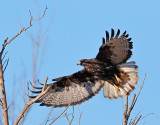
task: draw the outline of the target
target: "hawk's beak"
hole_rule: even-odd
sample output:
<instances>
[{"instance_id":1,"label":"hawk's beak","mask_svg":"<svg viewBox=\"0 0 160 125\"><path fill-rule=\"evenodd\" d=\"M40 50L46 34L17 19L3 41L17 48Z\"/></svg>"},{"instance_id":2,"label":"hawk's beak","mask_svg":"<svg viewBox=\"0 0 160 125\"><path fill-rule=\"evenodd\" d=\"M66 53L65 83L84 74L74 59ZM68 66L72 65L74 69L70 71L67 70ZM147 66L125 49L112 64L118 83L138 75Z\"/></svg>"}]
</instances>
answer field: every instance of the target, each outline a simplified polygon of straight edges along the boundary
<instances>
[{"instance_id":1,"label":"hawk's beak","mask_svg":"<svg viewBox=\"0 0 160 125\"><path fill-rule=\"evenodd\" d=\"M81 64L80 60L77 64L77 65L81 65Z\"/></svg>"}]
</instances>

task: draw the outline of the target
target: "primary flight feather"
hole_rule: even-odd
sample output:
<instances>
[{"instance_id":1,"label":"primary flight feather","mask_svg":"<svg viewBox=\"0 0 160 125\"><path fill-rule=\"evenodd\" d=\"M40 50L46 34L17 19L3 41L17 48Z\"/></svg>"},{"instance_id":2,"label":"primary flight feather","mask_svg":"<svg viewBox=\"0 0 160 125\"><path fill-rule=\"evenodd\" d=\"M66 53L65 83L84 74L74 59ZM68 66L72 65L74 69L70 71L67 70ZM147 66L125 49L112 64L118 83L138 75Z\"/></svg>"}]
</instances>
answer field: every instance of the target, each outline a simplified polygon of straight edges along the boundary
<instances>
[{"instance_id":1,"label":"primary flight feather","mask_svg":"<svg viewBox=\"0 0 160 125\"><path fill-rule=\"evenodd\" d=\"M132 45L131 38L128 38L129 34L126 34L126 30L120 37L120 32L119 28L115 36L113 31L115 30L111 29L111 36L109 36L109 32L107 30L106 33L106 40L104 37L102 40L102 44L99 49L99 51L96 57L92 59L83 59L78 62L78 66L79 64L85 68L71 75L53 79L54 83L47 85L47 87L50 87L49 91L38 100L37 102L41 102L40 106L66 107L64 106L72 105L76 105L81 103L87 100L98 93L102 89L100 88L104 87L104 97L107 98L107 97L111 99L121 97L123 97L127 95L135 89L134 85L138 84L138 72L137 70L138 66L134 64L136 63L134 61L130 62L125 62L131 57L132 53Z\"/></svg>"}]
</instances>

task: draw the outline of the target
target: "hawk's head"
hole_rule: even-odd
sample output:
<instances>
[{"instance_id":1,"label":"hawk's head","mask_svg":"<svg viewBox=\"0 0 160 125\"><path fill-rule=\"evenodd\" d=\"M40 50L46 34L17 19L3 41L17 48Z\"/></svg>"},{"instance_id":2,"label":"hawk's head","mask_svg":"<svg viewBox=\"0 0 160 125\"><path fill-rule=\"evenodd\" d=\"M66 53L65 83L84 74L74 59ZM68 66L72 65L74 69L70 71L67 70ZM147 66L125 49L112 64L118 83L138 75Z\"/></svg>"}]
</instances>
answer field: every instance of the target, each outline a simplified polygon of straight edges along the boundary
<instances>
[{"instance_id":1,"label":"hawk's head","mask_svg":"<svg viewBox=\"0 0 160 125\"><path fill-rule=\"evenodd\" d=\"M95 64L95 60L93 59L84 59L80 60L77 64L78 65L84 66L86 68L90 66L94 66L92 65Z\"/></svg>"},{"instance_id":2,"label":"hawk's head","mask_svg":"<svg viewBox=\"0 0 160 125\"><path fill-rule=\"evenodd\" d=\"M77 64L78 65L82 65L83 66L87 63L89 63L89 61L86 61L89 59L84 59L80 60Z\"/></svg>"}]
</instances>

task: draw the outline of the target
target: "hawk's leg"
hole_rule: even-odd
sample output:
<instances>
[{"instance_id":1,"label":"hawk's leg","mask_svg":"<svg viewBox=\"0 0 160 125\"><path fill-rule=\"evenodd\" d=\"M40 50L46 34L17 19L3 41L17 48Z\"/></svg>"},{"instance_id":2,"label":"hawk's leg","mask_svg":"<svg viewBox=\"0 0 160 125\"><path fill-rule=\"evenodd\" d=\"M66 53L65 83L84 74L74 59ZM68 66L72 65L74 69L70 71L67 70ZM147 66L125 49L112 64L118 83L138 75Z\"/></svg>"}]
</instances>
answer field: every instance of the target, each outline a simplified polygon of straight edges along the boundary
<instances>
[{"instance_id":1,"label":"hawk's leg","mask_svg":"<svg viewBox=\"0 0 160 125\"><path fill-rule=\"evenodd\" d=\"M115 73L114 75L118 83L122 83L122 81Z\"/></svg>"},{"instance_id":2,"label":"hawk's leg","mask_svg":"<svg viewBox=\"0 0 160 125\"><path fill-rule=\"evenodd\" d=\"M122 83L122 81L115 73L114 75L116 79L118 84L121 83ZM113 85L115 86L117 93L119 90L119 86L115 84Z\"/></svg>"},{"instance_id":3,"label":"hawk's leg","mask_svg":"<svg viewBox=\"0 0 160 125\"><path fill-rule=\"evenodd\" d=\"M119 86L118 86L114 84L114 88L115 87L117 92L119 92Z\"/></svg>"}]
</instances>

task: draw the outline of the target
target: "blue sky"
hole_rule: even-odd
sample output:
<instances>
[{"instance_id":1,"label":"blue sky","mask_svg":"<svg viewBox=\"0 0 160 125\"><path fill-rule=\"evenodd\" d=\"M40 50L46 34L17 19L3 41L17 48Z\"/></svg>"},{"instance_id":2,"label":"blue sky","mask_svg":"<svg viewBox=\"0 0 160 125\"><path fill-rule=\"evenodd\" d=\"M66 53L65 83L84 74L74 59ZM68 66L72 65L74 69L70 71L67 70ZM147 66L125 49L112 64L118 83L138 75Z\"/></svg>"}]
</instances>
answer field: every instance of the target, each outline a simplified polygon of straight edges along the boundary
<instances>
[{"instance_id":1,"label":"blue sky","mask_svg":"<svg viewBox=\"0 0 160 125\"><path fill-rule=\"evenodd\" d=\"M95 57L101 44L102 37L105 37L105 30L110 31L111 27L116 30L120 29L121 33L126 30L132 38L133 44L133 55L129 61L135 60L139 68L139 85L137 85L134 93L138 92L145 73L147 74L144 87L133 112L133 118L140 110L143 116L144 116L150 113L154 113L154 115L150 115L141 121L140 124L148 125L153 124L155 125L160 124L159 93L160 84L159 83L160 57L159 53L160 53L159 31L160 27L160 7L159 9L160 2L157 0L142 0L140 1L136 0L132 1L126 0L77 0L49 0L45 1L39 0L40 1L30 0L26 1L16 0L12 1L6 0L0 2L0 39L1 45L6 37L12 38L21 28L21 26L28 26L30 17L29 10L31 11L34 18L40 17L38 15L43 13L46 4L48 8L45 16L40 22L33 22L33 26L28 31L23 33L10 44L7 47L6 51L8 51L7 58L10 58L9 64L4 75L5 75L5 81L8 100L12 100L13 90L18 102L16 105L17 109L16 112L18 115L24 104L21 90L27 91L26 88L26 82L32 79L32 49L33 41L30 36L32 35L35 39L40 37L41 41L39 53L41 54L44 47L46 45L44 57L40 72L37 77L43 82L47 75L49 79L48 83L50 83L52 78L58 77L71 74L83 68L75 64L81 59ZM81 125L90 124L95 125L100 124L102 125L107 124L117 125L122 123L122 119L124 99L113 100L105 99L103 96L103 89L100 93L88 101L80 105L79 107L82 112ZM31 124L38 125L43 122L51 108L41 107L37 104L34 104L23 125ZM51 118L54 118L64 110L64 108L56 108L53 112ZM75 117L73 124L78 124L79 114L77 105L75 108ZM62 124L66 124L67 120L63 117L55 122L56 125ZM72 107L68 109L68 113L72 113ZM20 89L14 89L15 86ZM133 92L130 96L130 98L133 96ZM18 85L20 81L22 85ZM46 40L47 44L44 44Z\"/></svg>"}]
</instances>

